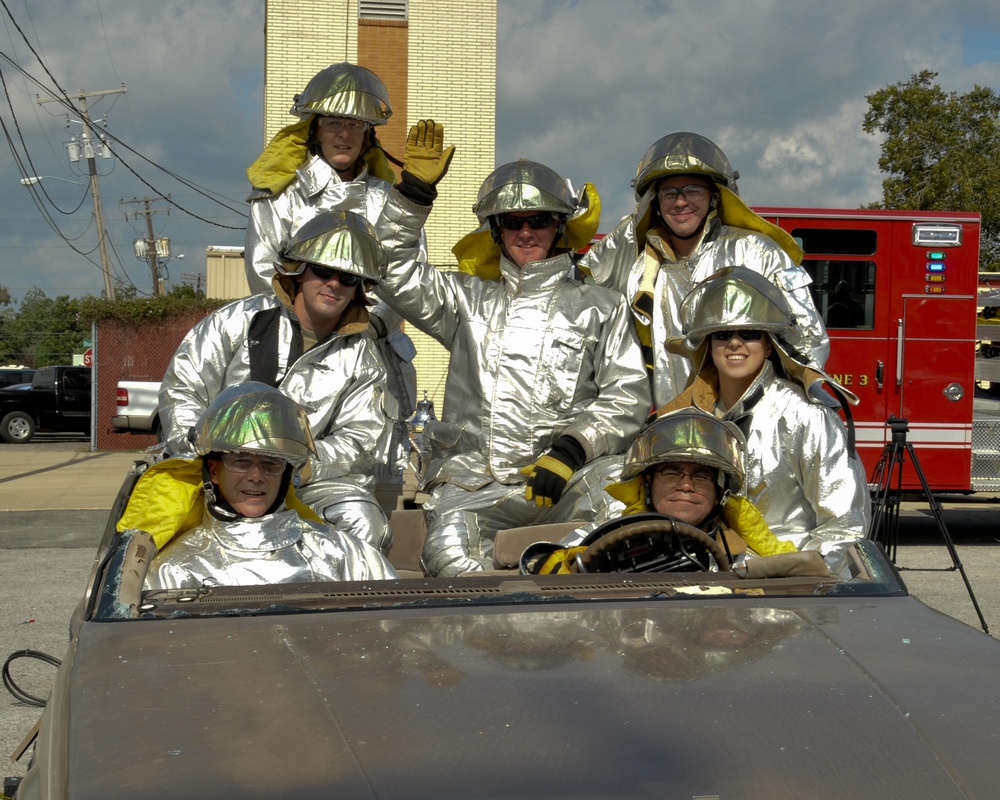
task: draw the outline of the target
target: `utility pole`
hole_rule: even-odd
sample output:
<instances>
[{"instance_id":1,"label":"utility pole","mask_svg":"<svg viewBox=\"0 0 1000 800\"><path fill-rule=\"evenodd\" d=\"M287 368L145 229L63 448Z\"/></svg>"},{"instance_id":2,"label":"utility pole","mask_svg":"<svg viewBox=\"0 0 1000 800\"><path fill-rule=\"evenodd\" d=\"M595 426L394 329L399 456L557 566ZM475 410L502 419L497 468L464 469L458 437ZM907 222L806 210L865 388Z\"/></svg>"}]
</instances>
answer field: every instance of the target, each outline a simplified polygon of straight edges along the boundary
<instances>
[{"instance_id":1,"label":"utility pole","mask_svg":"<svg viewBox=\"0 0 1000 800\"><path fill-rule=\"evenodd\" d=\"M199 273L185 273L181 276L184 282L190 286L193 282L196 293L203 294L203 276Z\"/></svg>"},{"instance_id":2,"label":"utility pole","mask_svg":"<svg viewBox=\"0 0 1000 800\"><path fill-rule=\"evenodd\" d=\"M137 219L141 215L146 219L147 233L147 240L138 239L134 242L136 258L148 260L151 268L152 278L152 297L161 295L160 286L158 256L162 256L166 260L170 259L169 244L169 239L163 238L158 239L154 237L152 214L165 210L169 214L170 208L162 209L153 209L150 204L159 198L144 197L141 201L136 198L126 202L130 204L143 204L145 211L125 212L126 220L131 212ZM164 199L170 200L169 195Z\"/></svg>"},{"instance_id":3,"label":"utility pole","mask_svg":"<svg viewBox=\"0 0 1000 800\"><path fill-rule=\"evenodd\" d=\"M74 95L65 95L71 100L76 100L78 104L76 110L82 121L81 143L77 145L74 138L68 145L70 161L78 161L80 149L87 160L90 180L90 189L94 205L95 222L98 233L98 243L104 282L105 296L112 301L115 297L110 260L107 247L106 236L95 157L95 145L90 133L92 125L87 108L87 98L122 93L128 91L124 85L118 89L89 92L78 90ZM38 98L37 103L56 102L65 102L66 98L54 96ZM106 143L100 139L102 145L106 148ZM111 158L110 153L105 157Z\"/></svg>"}]
</instances>

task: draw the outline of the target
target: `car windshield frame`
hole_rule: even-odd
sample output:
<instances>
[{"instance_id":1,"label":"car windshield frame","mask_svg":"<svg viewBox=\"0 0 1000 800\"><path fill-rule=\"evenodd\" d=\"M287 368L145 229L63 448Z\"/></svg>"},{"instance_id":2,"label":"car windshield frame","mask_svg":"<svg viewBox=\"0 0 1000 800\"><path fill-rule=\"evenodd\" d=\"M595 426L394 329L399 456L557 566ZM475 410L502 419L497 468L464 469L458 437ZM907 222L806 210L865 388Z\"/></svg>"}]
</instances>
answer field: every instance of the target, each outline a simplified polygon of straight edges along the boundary
<instances>
[{"instance_id":1,"label":"car windshield frame","mask_svg":"<svg viewBox=\"0 0 1000 800\"><path fill-rule=\"evenodd\" d=\"M84 619L106 621L211 616L270 615L340 611L344 610L511 604L522 605L561 602L642 601L724 597L739 598L878 597L901 597L909 594L900 574L877 542L862 538L848 551L851 579L804 577L747 579L730 572L664 572L525 575L516 569L492 570L450 578L414 577L366 581L322 581L244 586L205 585L199 588L148 590L143 585L155 546L144 531L117 531L117 522L125 510L131 491L147 464L138 460L124 481L110 514L85 593Z\"/></svg>"}]
</instances>

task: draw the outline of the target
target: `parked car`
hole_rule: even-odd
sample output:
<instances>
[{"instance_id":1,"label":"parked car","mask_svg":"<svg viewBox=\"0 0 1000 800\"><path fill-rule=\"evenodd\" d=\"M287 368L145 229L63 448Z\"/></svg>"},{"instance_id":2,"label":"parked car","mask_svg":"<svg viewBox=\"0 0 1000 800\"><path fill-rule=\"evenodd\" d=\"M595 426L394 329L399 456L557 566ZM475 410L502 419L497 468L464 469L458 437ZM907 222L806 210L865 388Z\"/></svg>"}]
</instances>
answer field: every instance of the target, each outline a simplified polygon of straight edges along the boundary
<instances>
[{"instance_id":1,"label":"parked car","mask_svg":"<svg viewBox=\"0 0 1000 800\"><path fill-rule=\"evenodd\" d=\"M25 367L6 367L0 369L0 388L8 388L15 385L30 384L34 371L33 369Z\"/></svg>"},{"instance_id":2,"label":"parked car","mask_svg":"<svg viewBox=\"0 0 1000 800\"><path fill-rule=\"evenodd\" d=\"M149 381L119 381L117 385L117 414L110 420L116 433L154 433L158 439L162 438L162 431L158 411L158 398L160 383Z\"/></svg>"},{"instance_id":3,"label":"parked car","mask_svg":"<svg viewBox=\"0 0 1000 800\"><path fill-rule=\"evenodd\" d=\"M143 591L151 550L149 537L114 531L141 464L137 466L119 494L81 602L17 800L43 798L348 797L390 800L538 797L569 798L895 798L939 800L995 797L995 749L1000 737L1000 641L924 606L912 596L878 544L864 539L852 551L852 578L739 579L729 572L532 575L501 569L471 577L301 584ZM405 571L415 544L401 536L390 555ZM514 538L548 538L552 531L521 531ZM393 526L416 513L394 513Z\"/></svg>"},{"instance_id":4,"label":"parked car","mask_svg":"<svg viewBox=\"0 0 1000 800\"><path fill-rule=\"evenodd\" d=\"M30 442L37 430L81 433L89 435L91 426L91 369L87 367L65 366L50 366L35 370L28 389L0 389L0 438L9 443L21 444Z\"/></svg>"}]
</instances>

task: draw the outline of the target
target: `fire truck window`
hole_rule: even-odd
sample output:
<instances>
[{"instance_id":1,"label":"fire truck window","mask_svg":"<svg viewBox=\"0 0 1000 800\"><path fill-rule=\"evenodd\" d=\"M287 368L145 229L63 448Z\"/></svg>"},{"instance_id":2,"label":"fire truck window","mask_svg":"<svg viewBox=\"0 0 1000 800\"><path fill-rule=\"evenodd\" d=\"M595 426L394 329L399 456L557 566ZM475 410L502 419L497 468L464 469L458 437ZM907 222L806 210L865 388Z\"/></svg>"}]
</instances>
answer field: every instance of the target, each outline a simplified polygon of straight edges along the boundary
<instances>
[{"instance_id":1,"label":"fire truck window","mask_svg":"<svg viewBox=\"0 0 1000 800\"><path fill-rule=\"evenodd\" d=\"M811 291L814 302L829 329L874 329L875 292L875 263L867 261L844 261L813 259L806 258L802 265L812 277Z\"/></svg>"},{"instance_id":2,"label":"fire truck window","mask_svg":"<svg viewBox=\"0 0 1000 800\"><path fill-rule=\"evenodd\" d=\"M804 252L809 255L833 255L837 254L852 255L874 255L876 251L877 239L875 230L825 229L797 228L791 231L791 235L800 242Z\"/></svg>"}]
</instances>

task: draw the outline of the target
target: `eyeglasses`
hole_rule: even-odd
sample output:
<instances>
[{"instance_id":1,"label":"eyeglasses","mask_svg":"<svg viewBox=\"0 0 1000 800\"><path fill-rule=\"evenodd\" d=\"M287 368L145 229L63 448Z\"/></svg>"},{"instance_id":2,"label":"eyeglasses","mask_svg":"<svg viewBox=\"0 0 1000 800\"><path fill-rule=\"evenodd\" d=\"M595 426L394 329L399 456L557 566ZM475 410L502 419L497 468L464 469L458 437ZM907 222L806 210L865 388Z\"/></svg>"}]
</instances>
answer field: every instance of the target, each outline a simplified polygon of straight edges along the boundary
<instances>
[{"instance_id":1,"label":"eyeglasses","mask_svg":"<svg viewBox=\"0 0 1000 800\"><path fill-rule=\"evenodd\" d=\"M715 476L710 470L704 469L693 471L687 471L672 465L665 465L656 468L655 475L668 487L675 487L686 479L696 489L705 490L715 485Z\"/></svg>"},{"instance_id":2,"label":"eyeglasses","mask_svg":"<svg viewBox=\"0 0 1000 800\"><path fill-rule=\"evenodd\" d=\"M662 202L672 203L676 202L679 196L683 195L686 200L697 200L704 199L710 191L706 186L699 184L689 184L679 188L675 187L666 187L660 188L657 192L658 197Z\"/></svg>"},{"instance_id":3,"label":"eyeglasses","mask_svg":"<svg viewBox=\"0 0 1000 800\"><path fill-rule=\"evenodd\" d=\"M367 123L359 120L342 118L330 116L319 116L317 123L318 127L326 131L338 133L345 131L354 134L360 133L366 129Z\"/></svg>"},{"instance_id":4,"label":"eyeglasses","mask_svg":"<svg viewBox=\"0 0 1000 800\"><path fill-rule=\"evenodd\" d=\"M312 264L308 264L309 268L316 277L322 281L328 281L335 278L341 286L348 287L353 287L358 285L362 280L361 276L354 274L345 272L332 268L324 267Z\"/></svg>"},{"instance_id":5,"label":"eyeglasses","mask_svg":"<svg viewBox=\"0 0 1000 800\"><path fill-rule=\"evenodd\" d=\"M232 472L241 474L251 472L256 466L265 476L274 477L280 475L284 472L287 462L278 459L246 455L241 453L223 453L222 462L226 469Z\"/></svg>"},{"instance_id":6,"label":"eyeglasses","mask_svg":"<svg viewBox=\"0 0 1000 800\"><path fill-rule=\"evenodd\" d=\"M714 342L727 342L734 338L738 338L745 342L760 341L765 334L762 330L744 329L731 329L712 332L711 337Z\"/></svg>"},{"instance_id":7,"label":"eyeglasses","mask_svg":"<svg viewBox=\"0 0 1000 800\"><path fill-rule=\"evenodd\" d=\"M505 230L512 231L520 231L526 223L533 230L540 230L551 226L555 224L555 218L550 212L542 212L531 216L515 216L511 214L502 215L500 218L500 223Z\"/></svg>"}]
</instances>

